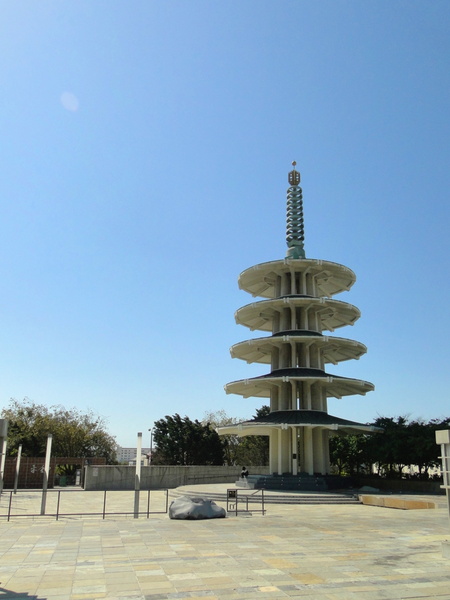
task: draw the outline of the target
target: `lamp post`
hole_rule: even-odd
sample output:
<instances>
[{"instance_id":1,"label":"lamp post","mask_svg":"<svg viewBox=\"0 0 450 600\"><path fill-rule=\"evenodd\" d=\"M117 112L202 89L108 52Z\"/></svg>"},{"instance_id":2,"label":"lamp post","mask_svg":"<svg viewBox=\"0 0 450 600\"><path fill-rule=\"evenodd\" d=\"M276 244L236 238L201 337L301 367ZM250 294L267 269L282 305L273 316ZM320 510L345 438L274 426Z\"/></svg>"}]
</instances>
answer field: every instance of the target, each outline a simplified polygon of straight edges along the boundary
<instances>
[{"instance_id":1,"label":"lamp post","mask_svg":"<svg viewBox=\"0 0 450 600\"><path fill-rule=\"evenodd\" d=\"M149 459L149 463L148 461L149 466L151 466L152 458L152 453L153 435L153 430L151 427L148 431L150 432L150 444Z\"/></svg>"}]
</instances>

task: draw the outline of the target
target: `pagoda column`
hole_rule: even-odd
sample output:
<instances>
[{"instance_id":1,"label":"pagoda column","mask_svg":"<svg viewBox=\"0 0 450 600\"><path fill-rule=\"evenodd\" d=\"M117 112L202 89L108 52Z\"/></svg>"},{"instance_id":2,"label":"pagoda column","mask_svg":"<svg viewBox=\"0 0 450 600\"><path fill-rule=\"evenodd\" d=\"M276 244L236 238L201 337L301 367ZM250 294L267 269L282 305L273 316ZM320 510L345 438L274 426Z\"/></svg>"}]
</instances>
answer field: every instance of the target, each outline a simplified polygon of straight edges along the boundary
<instances>
[{"instance_id":1,"label":"pagoda column","mask_svg":"<svg viewBox=\"0 0 450 600\"><path fill-rule=\"evenodd\" d=\"M304 428L303 435L303 458L302 462L303 470L312 476L314 473L314 460L313 437L313 432L312 428Z\"/></svg>"},{"instance_id":2,"label":"pagoda column","mask_svg":"<svg viewBox=\"0 0 450 600\"><path fill-rule=\"evenodd\" d=\"M292 427L291 430L292 462L292 474L297 476L298 470L298 431L297 427Z\"/></svg>"}]
</instances>

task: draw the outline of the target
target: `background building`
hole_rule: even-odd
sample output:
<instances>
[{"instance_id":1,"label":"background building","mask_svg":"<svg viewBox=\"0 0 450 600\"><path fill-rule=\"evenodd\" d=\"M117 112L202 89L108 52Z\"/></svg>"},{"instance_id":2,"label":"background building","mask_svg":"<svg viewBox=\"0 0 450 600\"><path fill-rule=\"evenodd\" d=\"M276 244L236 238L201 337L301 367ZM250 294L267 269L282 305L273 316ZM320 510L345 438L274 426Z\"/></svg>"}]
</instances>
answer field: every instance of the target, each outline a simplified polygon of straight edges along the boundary
<instances>
[{"instance_id":1,"label":"background building","mask_svg":"<svg viewBox=\"0 0 450 600\"><path fill-rule=\"evenodd\" d=\"M130 461L134 461L136 459L137 449L136 447L121 447L119 446L117 450L117 461L120 463L124 463L128 464ZM142 454L147 456L150 452L150 448L142 448Z\"/></svg>"}]
</instances>

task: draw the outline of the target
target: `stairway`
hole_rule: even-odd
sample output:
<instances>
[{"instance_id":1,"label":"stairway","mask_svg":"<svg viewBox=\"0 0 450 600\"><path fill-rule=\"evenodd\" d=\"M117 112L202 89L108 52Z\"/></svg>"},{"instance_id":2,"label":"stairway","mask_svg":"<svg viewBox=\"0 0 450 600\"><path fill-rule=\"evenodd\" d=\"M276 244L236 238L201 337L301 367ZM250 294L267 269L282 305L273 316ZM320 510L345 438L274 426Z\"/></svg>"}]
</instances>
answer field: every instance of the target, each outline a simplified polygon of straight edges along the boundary
<instances>
[{"instance_id":1,"label":"stairway","mask_svg":"<svg viewBox=\"0 0 450 600\"><path fill-rule=\"evenodd\" d=\"M354 493L330 492L297 492L293 491L289 492L266 492L264 494L264 504L271 504L328 505L337 505L362 504ZM169 490L169 494L172 499L182 496L204 496L213 501L226 503L227 499L226 489L222 492L212 492L208 490L202 490L200 486L196 486L191 489L184 487L181 489L177 488ZM238 488L237 491L241 500L248 496L248 503L261 503L261 493L255 494L256 490L247 490ZM231 483L229 489L235 489Z\"/></svg>"}]
</instances>

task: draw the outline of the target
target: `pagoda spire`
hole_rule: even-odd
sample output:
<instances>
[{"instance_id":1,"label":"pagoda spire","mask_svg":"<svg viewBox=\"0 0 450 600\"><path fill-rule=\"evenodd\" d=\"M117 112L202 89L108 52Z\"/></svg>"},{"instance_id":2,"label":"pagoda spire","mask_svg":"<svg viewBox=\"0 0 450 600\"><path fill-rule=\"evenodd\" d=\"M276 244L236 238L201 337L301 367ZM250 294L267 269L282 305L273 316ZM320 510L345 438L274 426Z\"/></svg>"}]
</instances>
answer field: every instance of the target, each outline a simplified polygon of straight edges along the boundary
<instances>
[{"instance_id":1,"label":"pagoda spire","mask_svg":"<svg viewBox=\"0 0 450 600\"><path fill-rule=\"evenodd\" d=\"M302 190L300 186L300 173L295 169L296 165L296 161L292 161L293 170L289 172L288 179L290 186L287 191L287 206L286 229L286 240L288 248L286 257L292 259L300 259L305 258L304 243L304 224L303 213Z\"/></svg>"}]
</instances>

